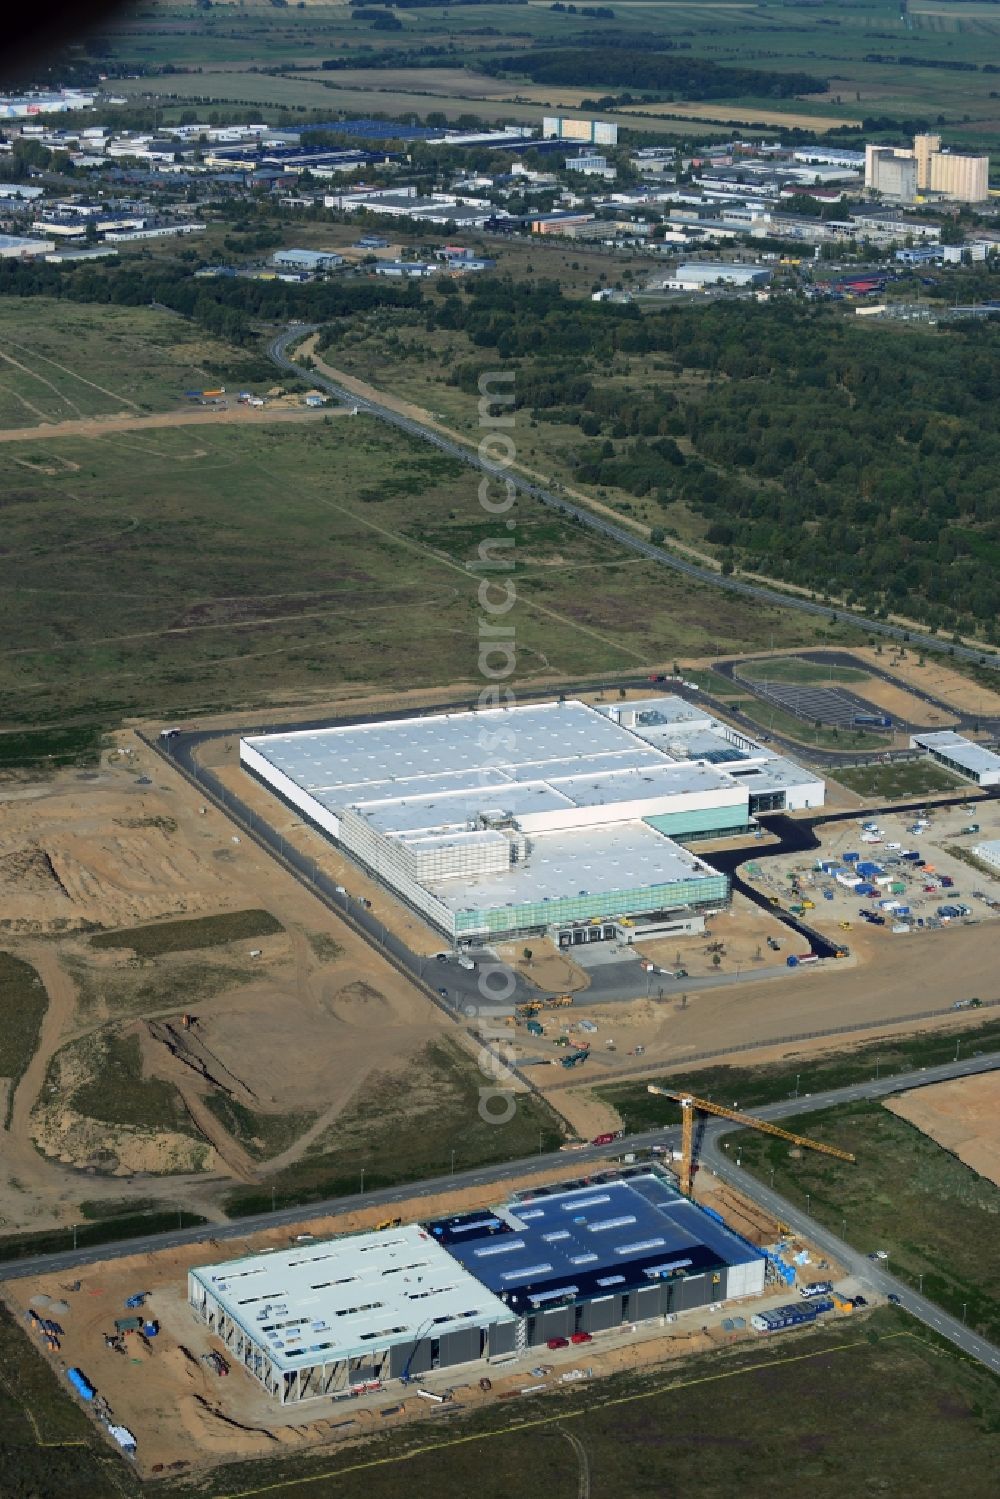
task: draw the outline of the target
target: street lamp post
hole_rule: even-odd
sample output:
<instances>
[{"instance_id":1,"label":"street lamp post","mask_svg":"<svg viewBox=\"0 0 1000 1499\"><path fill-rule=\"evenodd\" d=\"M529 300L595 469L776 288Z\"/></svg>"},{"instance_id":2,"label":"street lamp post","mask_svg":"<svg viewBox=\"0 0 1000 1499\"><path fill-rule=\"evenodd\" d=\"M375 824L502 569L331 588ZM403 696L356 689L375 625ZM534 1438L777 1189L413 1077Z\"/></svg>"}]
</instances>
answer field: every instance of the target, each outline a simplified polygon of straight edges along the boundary
<instances>
[{"instance_id":1,"label":"street lamp post","mask_svg":"<svg viewBox=\"0 0 1000 1499\"><path fill-rule=\"evenodd\" d=\"M959 1059L959 1055L961 1044L961 1038L956 1040L955 1061L956 1063Z\"/></svg>"},{"instance_id":2,"label":"street lamp post","mask_svg":"<svg viewBox=\"0 0 1000 1499\"><path fill-rule=\"evenodd\" d=\"M797 1100L799 1094L800 1074L796 1074L795 1087L795 1093L794 1095Z\"/></svg>"},{"instance_id":3,"label":"street lamp post","mask_svg":"<svg viewBox=\"0 0 1000 1499\"><path fill-rule=\"evenodd\" d=\"M806 1210L808 1215L810 1211L811 1194L807 1192L806 1195Z\"/></svg>"},{"instance_id":4,"label":"street lamp post","mask_svg":"<svg viewBox=\"0 0 1000 1499\"><path fill-rule=\"evenodd\" d=\"M922 1295L922 1286L924 1275L923 1271L918 1274L918 1293Z\"/></svg>"},{"instance_id":5,"label":"street lamp post","mask_svg":"<svg viewBox=\"0 0 1000 1499\"><path fill-rule=\"evenodd\" d=\"M963 1304L962 1314L962 1318L963 1326L966 1325L967 1311L967 1304Z\"/></svg>"},{"instance_id":6,"label":"street lamp post","mask_svg":"<svg viewBox=\"0 0 1000 1499\"><path fill-rule=\"evenodd\" d=\"M451 1164L450 1173L453 1177L455 1170L455 1157L456 1153L455 1148L451 1148Z\"/></svg>"},{"instance_id":7,"label":"street lamp post","mask_svg":"<svg viewBox=\"0 0 1000 1499\"><path fill-rule=\"evenodd\" d=\"M879 1077L879 1073L880 1057L877 1056L875 1060L875 1081L878 1081Z\"/></svg>"},{"instance_id":8,"label":"street lamp post","mask_svg":"<svg viewBox=\"0 0 1000 1499\"><path fill-rule=\"evenodd\" d=\"M364 1193L364 1187L365 1169L363 1166L361 1169L361 1173L360 1194L363 1195Z\"/></svg>"}]
</instances>

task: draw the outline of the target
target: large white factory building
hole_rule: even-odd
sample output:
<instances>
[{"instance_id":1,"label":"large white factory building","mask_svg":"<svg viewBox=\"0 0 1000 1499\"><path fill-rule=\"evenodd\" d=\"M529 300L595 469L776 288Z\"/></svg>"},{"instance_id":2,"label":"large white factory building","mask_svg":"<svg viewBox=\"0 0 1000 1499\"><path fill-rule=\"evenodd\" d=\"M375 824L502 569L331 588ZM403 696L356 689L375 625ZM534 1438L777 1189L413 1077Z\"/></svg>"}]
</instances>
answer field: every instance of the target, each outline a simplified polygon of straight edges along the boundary
<instances>
[{"instance_id":1,"label":"large white factory building","mask_svg":"<svg viewBox=\"0 0 1000 1499\"><path fill-rule=\"evenodd\" d=\"M758 812L823 806L823 782L674 695L596 707L574 700L487 711L453 713L260 736L240 741L241 764L331 838L453 941L480 940L597 921L646 918L653 924L720 908L728 897L728 879L683 845L742 834Z\"/></svg>"}]
</instances>

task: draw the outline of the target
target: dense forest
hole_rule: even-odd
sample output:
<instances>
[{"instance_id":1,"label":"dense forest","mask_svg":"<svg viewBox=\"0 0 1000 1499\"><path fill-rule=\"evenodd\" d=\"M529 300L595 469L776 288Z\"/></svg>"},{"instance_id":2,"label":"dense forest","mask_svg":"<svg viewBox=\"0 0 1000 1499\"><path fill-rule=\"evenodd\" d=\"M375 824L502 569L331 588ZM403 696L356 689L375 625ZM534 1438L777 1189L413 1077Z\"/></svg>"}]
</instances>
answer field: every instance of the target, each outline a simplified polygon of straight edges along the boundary
<instances>
[{"instance_id":1,"label":"dense forest","mask_svg":"<svg viewBox=\"0 0 1000 1499\"><path fill-rule=\"evenodd\" d=\"M632 305L572 303L554 285L518 286L493 279L446 298L429 316L435 325L461 329L474 344L517 364L519 404L538 420L570 421L581 428L574 475L581 481L658 499L669 530L671 506L682 500L705 518L708 538L733 565L848 598L870 610L907 612L938 628L958 628L1000 639L1000 327L977 323L942 332L854 325L833 310L782 302L763 306L742 303L641 313ZM610 364L641 355L670 379L607 380ZM451 380L472 390L485 361L467 360L453 368ZM685 389L685 370L703 377Z\"/></svg>"},{"instance_id":2,"label":"dense forest","mask_svg":"<svg viewBox=\"0 0 1000 1499\"><path fill-rule=\"evenodd\" d=\"M731 99L742 96L781 98L824 91L828 85L825 79L800 72L780 72L725 66L694 57L680 57L655 51L612 48L538 50L479 62L484 72L528 77L537 83L572 86L604 85L667 93L689 100Z\"/></svg>"}]
</instances>

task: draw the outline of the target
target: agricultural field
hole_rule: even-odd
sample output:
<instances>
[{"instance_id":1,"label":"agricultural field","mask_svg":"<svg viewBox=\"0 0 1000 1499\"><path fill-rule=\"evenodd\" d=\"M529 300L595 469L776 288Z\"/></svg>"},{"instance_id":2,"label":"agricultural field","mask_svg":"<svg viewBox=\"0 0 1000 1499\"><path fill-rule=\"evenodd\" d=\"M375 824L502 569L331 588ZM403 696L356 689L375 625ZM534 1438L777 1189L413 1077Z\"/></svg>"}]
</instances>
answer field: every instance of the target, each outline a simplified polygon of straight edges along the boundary
<instances>
[{"instance_id":1,"label":"agricultural field","mask_svg":"<svg viewBox=\"0 0 1000 1499\"><path fill-rule=\"evenodd\" d=\"M804 8L790 0L762 3L700 5L625 0L605 19L553 13L549 5L479 5L473 10L404 9L396 12L399 30L373 30L370 21L337 4L280 7L218 4L209 12L161 0L152 11L117 27L111 37L115 56L138 64L202 70L123 80L120 87L133 99L225 101L280 110L423 116L431 111L451 119L540 121L544 108L579 108L587 98L628 96L617 111L603 103L601 113L653 139L665 132L687 135L702 124L710 136L732 122L774 132L784 126L822 132L866 118L938 121L956 144L1000 143L996 77L981 66L1000 42L1000 21L987 5L914 0L902 15L895 0L873 0L864 6L829 0ZM604 84L535 84L512 73L502 79L477 71L484 60L574 46L582 28L599 37L602 28L635 49L679 39L692 56L718 65L811 74L827 81L826 91L786 102L750 95L706 102L673 96L669 89L643 90L641 103L623 88L610 68ZM354 54L358 67L323 70L322 63ZM380 55L390 65L375 70L363 64ZM256 71L266 55L270 71Z\"/></svg>"}]
</instances>

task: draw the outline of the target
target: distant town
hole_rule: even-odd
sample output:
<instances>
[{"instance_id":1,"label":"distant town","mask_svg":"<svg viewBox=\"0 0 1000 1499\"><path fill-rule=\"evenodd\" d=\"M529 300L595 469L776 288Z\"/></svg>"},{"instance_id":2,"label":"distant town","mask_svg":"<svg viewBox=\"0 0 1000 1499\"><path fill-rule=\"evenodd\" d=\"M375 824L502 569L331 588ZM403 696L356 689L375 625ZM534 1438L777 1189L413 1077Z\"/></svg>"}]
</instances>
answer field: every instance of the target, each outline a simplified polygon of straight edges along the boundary
<instances>
[{"instance_id":1,"label":"distant town","mask_svg":"<svg viewBox=\"0 0 1000 1499\"><path fill-rule=\"evenodd\" d=\"M922 266L944 267L982 262L1000 252L1000 192L989 191L989 157L950 150L940 135L919 134L907 145L867 144L864 149L740 139L694 147L620 146L617 124L592 118L546 117L542 125L459 131L385 119L333 119L290 129L266 124L190 120L152 130L119 129L107 122L127 101L112 94L64 90L0 98L0 258L63 263L114 256L131 243L199 234L235 200L271 199L286 213L393 225L394 242L376 231L361 234L354 257L321 248L280 247L255 263L203 265L199 273L307 281L345 270L404 279L487 272L498 266L494 247L518 237L560 237L651 265L644 286L598 288L594 299L628 299L638 290L665 296L771 296L777 265L806 294L859 301L858 312L952 317L957 310L883 303L882 294L893 277ZM419 239L421 231L477 235L478 250L463 244L429 252L396 244L400 232ZM987 314L997 309L989 301L957 312Z\"/></svg>"}]
</instances>

